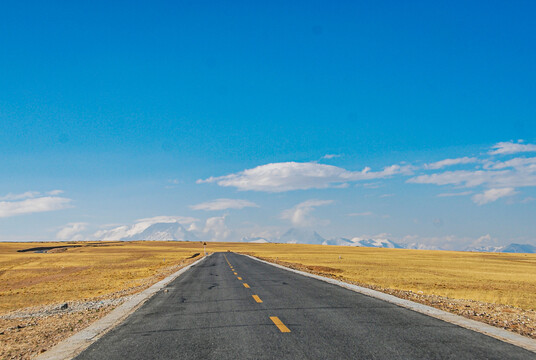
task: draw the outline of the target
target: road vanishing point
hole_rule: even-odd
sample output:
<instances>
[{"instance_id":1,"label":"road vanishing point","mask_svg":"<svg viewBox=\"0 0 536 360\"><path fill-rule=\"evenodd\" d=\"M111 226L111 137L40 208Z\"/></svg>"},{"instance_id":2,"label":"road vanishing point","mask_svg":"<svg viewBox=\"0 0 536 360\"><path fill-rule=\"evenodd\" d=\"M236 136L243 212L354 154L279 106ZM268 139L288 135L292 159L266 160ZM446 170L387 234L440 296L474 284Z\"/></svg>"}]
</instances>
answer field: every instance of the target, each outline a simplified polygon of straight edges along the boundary
<instances>
[{"instance_id":1,"label":"road vanishing point","mask_svg":"<svg viewBox=\"0 0 536 360\"><path fill-rule=\"evenodd\" d=\"M228 252L214 254L194 266L157 293L123 322L77 356L78 360L97 359L291 359L536 359L536 354L527 350L417 312L331 284L281 269L238 254Z\"/></svg>"}]
</instances>

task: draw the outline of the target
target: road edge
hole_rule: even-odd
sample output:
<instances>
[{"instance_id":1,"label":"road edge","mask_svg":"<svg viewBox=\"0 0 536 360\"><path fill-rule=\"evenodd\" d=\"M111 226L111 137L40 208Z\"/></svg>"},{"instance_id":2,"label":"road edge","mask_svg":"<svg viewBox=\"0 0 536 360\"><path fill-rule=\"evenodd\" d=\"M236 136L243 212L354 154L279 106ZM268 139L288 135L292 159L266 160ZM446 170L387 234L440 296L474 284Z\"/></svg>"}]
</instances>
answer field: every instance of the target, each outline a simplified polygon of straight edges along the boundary
<instances>
[{"instance_id":1,"label":"road edge","mask_svg":"<svg viewBox=\"0 0 536 360\"><path fill-rule=\"evenodd\" d=\"M425 305L374 290L327 277L322 276L290 268L285 266L260 259L250 255L240 254L255 260L292 272L336 285L346 288L350 290L400 306L416 312L424 314L450 323L491 337L536 353L536 340L489 325Z\"/></svg>"},{"instance_id":2,"label":"road edge","mask_svg":"<svg viewBox=\"0 0 536 360\"><path fill-rule=\"evenodd\" d=\"M72 359L79 354L109 331L122 322L140 307L157 292L188 270L193 266L198 264L207 258L210 254L182 268L141 292L135 295L105 316L79 332L64 340L45 352L36 357L35 360L59 360Z\"/></svg>"}]
</instances>

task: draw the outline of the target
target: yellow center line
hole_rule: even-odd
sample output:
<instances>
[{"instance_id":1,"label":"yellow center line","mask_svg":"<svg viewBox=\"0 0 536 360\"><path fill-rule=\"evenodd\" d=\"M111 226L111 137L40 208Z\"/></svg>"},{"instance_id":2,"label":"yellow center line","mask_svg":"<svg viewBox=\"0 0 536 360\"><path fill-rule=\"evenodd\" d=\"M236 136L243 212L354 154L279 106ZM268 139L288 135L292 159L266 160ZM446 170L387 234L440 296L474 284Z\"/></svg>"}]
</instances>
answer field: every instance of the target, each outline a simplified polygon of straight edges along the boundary
<instances>
[{"instance_id":1,"label":"yellow center line","mask_svg":"<svg viewBox=\"0 0 536 360\"><path fill-rule=\"evenodd\" d=\"M238 280L242 280L242 277L237 277Z\"/></svg>"},{"instance_id":2,"label":"yellow center line","mask_svg":"<svg viewBox=\"0 0 536 360\"><path fill-rule=\"evenodd\" d=\"M282 322L278 317L273 316L269 318L272 320L272 321L278 328L281 332L286 333L291 332L289 328L285 326Z\"/></svg>"},{"instance_id":3,"label":"yellow center line","mask_svg":"<svg viewBox=\"0 0 536 360\"><path fill-rule=\"evenodd\" d=\"M238 275L237 272L234 272L234 275Z\"/></svg>"},{"instance_id":4,"label":"yellow center line","mask_svg":"<svg viewBox=\"0 0 536 360\"><path fill-rule=\"evenodd\" d=\"M259 297L258 295L252 295L252 296L257 303L261 303L263 302Z\"/></svg>"},{"instance_id":5,"label":"yellow center line","mask_svg":"<svg viewBox=\"0 0 536 360\"><path fill-rule=\"evenodd\" d=\"M247 283L243 283L243 286L246 288L250 288L250 287Z\"/></svg>"}]
</instances>

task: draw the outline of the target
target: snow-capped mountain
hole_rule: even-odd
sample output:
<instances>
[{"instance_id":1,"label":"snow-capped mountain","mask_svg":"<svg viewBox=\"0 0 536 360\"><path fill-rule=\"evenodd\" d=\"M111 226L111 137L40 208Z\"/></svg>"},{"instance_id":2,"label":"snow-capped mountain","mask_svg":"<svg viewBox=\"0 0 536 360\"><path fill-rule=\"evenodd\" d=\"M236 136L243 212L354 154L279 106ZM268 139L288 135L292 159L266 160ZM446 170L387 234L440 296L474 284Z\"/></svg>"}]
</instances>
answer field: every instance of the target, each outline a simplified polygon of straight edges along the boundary
<instances>
[{"instance_id":1,"label":"snow-capped mountain","mask_svg":"<svg viewBox=\"0 0 536 360\"><path fill-rule=\"evenodd\" d=\"M140 233L131 235L132 236L120 239L125 241L132 240L161 240L190 241L194 241L198 239L194 234L188 231L179 223L175 222L176 223L159 223L153 224Z\"/></svg>"},{"instance_id":2,"label":"snow-capped mountain","mask_svg":"<svg viewBox=\"0 0 536 360\"><path fill-rule=\"evenodd\" d=\"M326 245L347 246L368 247L389 248L403 248L403 246L387 239L383 239L379 238L375 239L367 239L356 237L350 239L342 237L327 240L320 235L316 231L305 229L291 228L278 239L278 242L283 243L308 244L319 244Z\"/></svg>"},{"instance_id":3,"label":"snow-capped mountain","mask_svg":"<svg viewBox=\"0 0 536 360\"><path fill-rule=\"evenodd\" d=\"M338 238L327 240L322 243L325 245L352 246L363 247L394 248L403 248L403 246L392 241L387 239L365 239L356 237L351 239L343 238Z\"/></svg>"},{"instance_id":4,"label":"snow-capped mountain","mask_svg":"<svg viewBox=\"0 0 536 360\"><path fill-rule=\"evenodd\" d=\"M163 240L186 241L195 241L199 240L196 235L184 228L179 222L172 218L163 218L159 219L149 219L141 221L131 226L121 226L108 230L99 231L95 235L98 239L103 240L128 241L143 240Z\"/></svg>"},{"instance_id":5,"label":"snow-capped mountain","mask_svg":"<svg viewBox=\"0 0 536 360\"><path fill-rule=\"evenodd\" d=\"M241 242L258 243L271 243L266 238L260 237L252 237L254 238L247 237L243 237L241 241Z\"/></svg>"},{"instance_id":6,"label":"snow-capped mountain","mask_svg":"<svg viewBox=\"0 0 536 360\"><path fill-rule=\"evenodd\" d=\"M359 244L354 246L372 247L385 248L397 248L399 249L404 247L388 239L369 239L353 238L351 241L356 244Z\"/></svg>"},{"instance_id":7,"label":"snow-capped mountain","mask_svg":"<svg viewBox=\"0 0 536 360\"><path fill-rule=\"evenodd\" d=\"M403 245L401 245L402 247L407 249L422 250L443 250L438 247L433 245L429 245L416 242L412 242L414 243L410 243Z\"/></svg>"},{"instance_id":8,"label":"snow-capped mountain","mask_svg":"<svg viewBox=\"0 0 536 360\"><path fill-rule=\"evenodd\" d=\"M479 247L469 247L465 249L464 250L464 251L483 252L502 252L502 249L505 247L503 246L483 246Z\"/></svg>"},{"instance_id":9,"label":"snow-capped mountain","mask_svg":"<svg viewBox=\"0 0 536 360\"><path fill-rule=\"evenodd\" d=\"M340 237L341 238L334 238L332 239L326 240L321 244L326 245L345 246L359 246L350 240L349 239Z\"/></svg>"},{"instance_id":10,"label":"snow-capped mountain","mask_svg":"<svg viewBox=\"0 0 536 360\"><path fill-rule=\"evenodd\" d=\"M465 251L486 252L490 252L513 253L536 253L536 247L529 244L519 244L513 243L506 246L487 246L485 247L469 248Z\"/></svg>"},{"instance_id":11,"label":"snow-capped mountain","mask_svg":"<svg viewBox=\"0 0 536 360\"><path fill-rule=\"evenodd\" d=\"M282 243L303 244L321 244L326 240L315 231L306 229L291 228L278 239L278 242Z\"/></svg>"},{"instance_id":12,"label":"snow-capped mountain","mask_svg":"<svg viewBox=\"0 0 536 360\"><path fill-rule=\"evenodd\" d=\"M260 244L265 243L269 243L269 241L265 239L261 238L258 239L250 241L250 243L256 243Z\"/></svg>"}]
</instances>

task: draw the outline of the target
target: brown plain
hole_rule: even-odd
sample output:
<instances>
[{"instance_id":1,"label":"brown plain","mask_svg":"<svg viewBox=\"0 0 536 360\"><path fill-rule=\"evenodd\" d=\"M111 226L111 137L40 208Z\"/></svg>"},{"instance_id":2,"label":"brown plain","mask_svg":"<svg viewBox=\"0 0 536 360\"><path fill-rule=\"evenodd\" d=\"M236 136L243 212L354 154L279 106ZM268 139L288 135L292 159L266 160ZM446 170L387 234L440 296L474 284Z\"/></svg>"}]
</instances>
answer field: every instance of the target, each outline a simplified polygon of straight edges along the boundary
<instances>
[{"instance_id":1,"label":"brown plain","mask_svg":"<svg viewBox=\"0 0 536 360\"><path fill-rule=\"evenodd\" d=\"M214 243L208 243L211 251L230 251L246 253L289 265L300 265L307 271L328 275L365 285L381 288L410 291L421 294L436 295L457 299L464 299L512 306L528 310L536 310L536 254L516 254L463 252L347 247L317 245Z\"/></svg>"},{"instance_id":2,"label":"brown plain","mask_svg":"<svg viewBox=\"0 0 536 360\"><path fill-rule=\"evenodd\" d=\"M202 253L202 245L198 243L180 242L116 242L84 243L0 243L0 314L19 309L28 307L104 297L122 290L137 289L144 285L148 279L154 278L153 283L169 273L165 269L188 262L188 258L197 253ZM53 249L47 253L17 252L17 250L46 246L50 246L81 245L80 247Z\"/></svg>"},{"instance_id":3,"label":"brown plain","mask_svg":"<svg viewBox=\"0 0 536 360\"><path fill-rule=\"evenodd\" d=\"M301 265L304 269L375 287L403 290L458 299L465 299L513 306L528 310L536 310L536 254L516 254L459 252L327 246L316 245L223 243L208 243L207 251L231 251L251 254L268 260ZM93 245L77 243L84 246L54 253L20 253L16 250L45 245L41 243L0 243L0 313L30 306L93 298L140 285L144 280L158 273L167 266L175 265L196 253L203 253L201 242L151 242L100 243ZM66 243L46 243L46 246L60 246Z\"/></svg>"}]
</instances>

